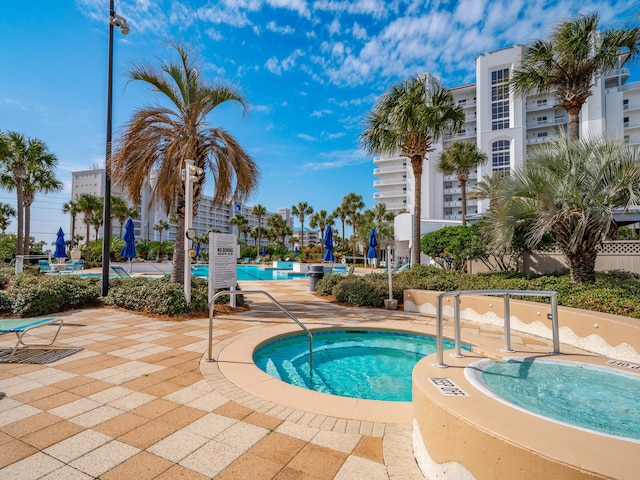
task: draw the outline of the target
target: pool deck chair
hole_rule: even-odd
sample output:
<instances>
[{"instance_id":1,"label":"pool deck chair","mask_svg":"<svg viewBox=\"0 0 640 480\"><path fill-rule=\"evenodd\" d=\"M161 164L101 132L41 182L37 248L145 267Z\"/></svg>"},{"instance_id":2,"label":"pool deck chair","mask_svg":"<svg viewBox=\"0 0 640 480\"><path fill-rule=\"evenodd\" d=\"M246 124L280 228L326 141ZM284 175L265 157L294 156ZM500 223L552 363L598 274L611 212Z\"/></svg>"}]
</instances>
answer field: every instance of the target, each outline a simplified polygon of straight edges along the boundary
<instances>
[{"instance_id":1,"label":"pool deck chair","mask_svg":"<svg viewBox=\"0 0 640 480\"><path fill-rule=\"evenodd\" d=\"M119 266L111 266L111 269L116 273L119 278L131 279L133 278L123 267Z\"/></svg>"},{"instance_id":2,"label":"pool deck chair","mask_svg":"<svg viewBox=\"0 0 640 480\"><path fill-rule=\"evenodd\" d=\"M39 260L39 264L40 272L43 273L50 273L52 272L52 268L49 262L45 260Z\"/></svg>"},{"instance_id":3,"label":"pool deck chair","mask_svg":"<svg viewBox=\"0 0 640 480\"><path fill-rule=\"evenodd\" d=\"M16 353L21 345L25 348L36 346L49 346L54 343L58 335L63 324L63 320L59 318L25 318L23 319L0 319L0 335L13 332L17 334L17 342L11 354L8 358L9 361ZM51 342L47 343L28 343L24 342L23 337L25 333L35 328L56 323L58 324L58 328Z\"/></svg>"}]
</instances>

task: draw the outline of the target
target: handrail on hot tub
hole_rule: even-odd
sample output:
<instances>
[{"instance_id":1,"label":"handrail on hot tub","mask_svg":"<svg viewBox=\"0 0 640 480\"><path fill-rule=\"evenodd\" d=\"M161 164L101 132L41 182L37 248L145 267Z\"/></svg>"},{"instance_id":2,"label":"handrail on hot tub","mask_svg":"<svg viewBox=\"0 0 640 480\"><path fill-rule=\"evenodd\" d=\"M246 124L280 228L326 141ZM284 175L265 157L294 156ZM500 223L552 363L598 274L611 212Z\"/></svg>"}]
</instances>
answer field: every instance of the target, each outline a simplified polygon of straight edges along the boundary
<instances>
[{"instance_id":1,"label":"handrail on hot tub","mask_svg":"<svg viewBox=\"0 0 640 480\"><path fill-rule=\"evenodd\" d=\"M226 295L240 295L256 293L262 294L269 298L279 309L299 326L307 335L309 339L309 372L310 378L312 378L313 358L313 336L310 330L291 313L287 310L271 295L268 292L260 290L229 290L225 291L218 291L213 297L210 304L209 313L209 327L208 350L208 356L207 360L211 362L214 361L212 354L213 319L215 312L215 301L219 296Z\"/></svg>"},{"instance_id":2,"label":"handrail on hot tub","mask_svg":"<svg viewBox=\"0 0 640 480\"><path fill-rule=\"evenodd\" d=\"M548 296L551 300L551 313L553 345L553 354L560 354L559 339L558 317L557 310L558 305L557 300L557 292L551 291L509 290L463 290L461 291L444 292L437 295L436 302L437 338L437 363L434 365L443 369L449 366L444 363L443 352L443 333L442 310L442 298L452 296L454 297L454 320L455 346L456 352L451 356L458 357L462 357L460 337L461 336L460 317L460 296L473 294L480 295L502 295L504 298L504 329L505 345L502 351L513 352L511 348L510 315L510 295L533 296Z\"/></svg>"}]
</instances>

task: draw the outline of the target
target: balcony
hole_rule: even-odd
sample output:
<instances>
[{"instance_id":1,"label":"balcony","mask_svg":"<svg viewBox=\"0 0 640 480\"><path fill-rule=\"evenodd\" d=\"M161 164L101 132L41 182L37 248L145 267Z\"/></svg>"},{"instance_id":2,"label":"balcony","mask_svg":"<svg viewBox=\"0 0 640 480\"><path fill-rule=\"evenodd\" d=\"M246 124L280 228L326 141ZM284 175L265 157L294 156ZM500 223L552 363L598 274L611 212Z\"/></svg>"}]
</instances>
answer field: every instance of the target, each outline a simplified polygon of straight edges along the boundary
<instances>
[{"instance_id":1,"label":"balcony","mask_svg":"<svg viewBox=\"0 0 640 480\"><path fill-rule=\"evenodd\" d=\"M475 138L476 136L476 132L475 130L471 131L464 130L464 131L457 132L454 134L449 134L444 136L443 139L445 141L461 140Z\"/></svg>"},{"instance_id":2,"label":"balcony","mask_svg":"<svg viewBox=\"0 0 640 480\"><path fill-rule=\"evenodd\" d=\"M444 188L444 194L447 195L456 194L460 194L462 193L462 189L459 187L450 187L448 188Z\"/></svg>"},{"instance_id":3,"label":"balcony","mask_svg":"<svg viewBox=\"0 0 640 480\"><path fill-rule=\"evenodd\" d=\"M533 102L526 102L526 112L545 110L553 108L557 102L555 98L547 98L545 103L538 103L537 101Z\"/></svg>"},{"instance_id":4,"label":"balcony","mask_svg":"<svg viewBox=\"0 0 640 480\"><path fill-rule=\"evenodd\" d=\"M458 100L457 105L462 107L464 109L474 107L478 104L477 103L476 99L460 99L462 100Z\"/></svg>"},{"instance_id":5,"label":"balcony","mask_svg":"<svg viewBox=\"0 0 640 480\"><path fill-rule=\"evenodd\" d=\"M376 176L394 173L401 172L406 172L407 170L407 166L405 165L398 165L396 166L390 166L386 168L375 168L373 171L373 175Z\"/></svg>"},{"instance_id":6,"label":"balcony","mask_svg":"<svg viewBox=\"0 0 640 480\"><path fill-rule=\"evenodd\" d=\"M640 109L640 101L635 101L637 102L632 102L625 104L623 104L623 110L625 111L629 111L636 110Z\"/></svg>"},{"instance_id":7,"label":"balcony","mask_svg":"<svg viewBox=\"0 0 640 480\"><path fill-rule=\"evenodd\" d=\"M553 141L559 138L558 137L557 135L546 135L548 136L534 137L528 137L526 140L527 145L541 144Z\"/></svg>"},{"instance_id":8,"label":"balcony","mask_svg":"<svg viewBox=\"0 0 640 480\"><path fill-rule=\"evenodd\" d=\"M408 194L404 191L391 191L389 192L374 192L373 198L377 200L395 199L400 198L406 198Z\"/></svg>"},{"instance_id":9,"label":"balcony","mask_svg":"<svg viewBox=\"0 0 640 480\"><path fill-rule=\"evenodd\" d=\"M627 145L633 146L636 145L640 145L640 136L631 136L629 137L625 136L624 140L624 144Z\"/></svg>"},{"instance_id":10,"label":"balcony","mask_svg":"<svg viewBox=\"0 0 640 480\"><path fill-rule=\"evenodd\" d=\"M544 127L556 125L566 124L569 120L565 117L557 117L552 118L548 118L545 120L537 120L527 121L526 127L531 128Z\"/></svg>"},{"instance_id":11,"label":"balcony","mask_svg":"<svg viewBox=\"0 0 640 480\"><path fill-rule=\"evenodd\" d=\"M624 128L627 129L631 129L640 128L640 121L637 120L635 121L624 122Z\"/></svg>"}]
</instances>

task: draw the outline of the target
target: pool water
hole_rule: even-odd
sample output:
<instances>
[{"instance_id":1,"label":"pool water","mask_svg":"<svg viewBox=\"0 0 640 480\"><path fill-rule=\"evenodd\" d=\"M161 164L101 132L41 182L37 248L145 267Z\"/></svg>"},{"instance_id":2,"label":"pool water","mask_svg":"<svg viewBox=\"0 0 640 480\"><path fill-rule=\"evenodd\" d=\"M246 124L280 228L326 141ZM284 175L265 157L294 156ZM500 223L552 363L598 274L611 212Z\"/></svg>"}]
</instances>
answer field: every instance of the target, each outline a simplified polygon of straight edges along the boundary
<instances>
[{"instance_id":1,"label":"pool water","mask_svg":"<svg viewBox=\"0 0 640 480\"><path fill-rule=\"evenodd\" d=\"M436 341L433 337L385 331L342 330L313 333L313 376L309 375L309 343L307 335L296 335L277 340L262 347L254 353L254 361L259 368L272 376L290 384L320 392L347 397L391 401L411 401L412 391L412 381L411 376L413 368L420 359L436 351ZM453 343L446 342L446 348L453 348Z\"/></svg>"},{"instance_id":2,"label":"pool water","mask_svg":"<svg viewBox=\"0 0 640 480\"><path fill-rule=\"evenodd\" d=\"M640 440L640 375L622 373L614 369L599 367L582 363L549 361L509 360L493 362L487 367L482 366L482 380L495 394L520 408L561 422L606 434Z\"/></svg>"},{"instance_id":3,"label":"pool water","mask_svg":"<svg viewBox=\"0 0 640 480\"><path fill-rule=\"evenodd\" d=\"M293 272L292 270L267 269L258 265L237 265L237 281L274 280L281 280L302 279L307 278L307 274ZM202 278L208 278L208 265L197 265L191 268L194 276Z\"/></svg>"}]
</instances>

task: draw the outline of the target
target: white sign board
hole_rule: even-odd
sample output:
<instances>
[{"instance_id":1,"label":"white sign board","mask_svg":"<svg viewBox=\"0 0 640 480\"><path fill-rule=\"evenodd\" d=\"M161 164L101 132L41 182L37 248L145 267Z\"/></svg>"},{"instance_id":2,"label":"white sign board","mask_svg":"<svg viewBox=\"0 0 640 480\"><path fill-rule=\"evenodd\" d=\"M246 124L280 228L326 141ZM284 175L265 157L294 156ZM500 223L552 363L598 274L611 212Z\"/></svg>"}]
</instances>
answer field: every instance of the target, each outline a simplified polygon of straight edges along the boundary
<instances>
[{"instance_id":1,"label":"white sign board","mask_svg":"<svg viewBox=\"0 0 640 480\"><path fill-rule=\"evenodd\" d=\"M215 294L215 290L229 288L235 290L237 283L237 273L236 269L237 257L237 236L233 234L214 233L210 233L209 260L209 281L208 298L210 303Z\"/></svg>"}]
</instances>

